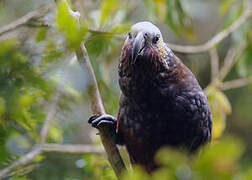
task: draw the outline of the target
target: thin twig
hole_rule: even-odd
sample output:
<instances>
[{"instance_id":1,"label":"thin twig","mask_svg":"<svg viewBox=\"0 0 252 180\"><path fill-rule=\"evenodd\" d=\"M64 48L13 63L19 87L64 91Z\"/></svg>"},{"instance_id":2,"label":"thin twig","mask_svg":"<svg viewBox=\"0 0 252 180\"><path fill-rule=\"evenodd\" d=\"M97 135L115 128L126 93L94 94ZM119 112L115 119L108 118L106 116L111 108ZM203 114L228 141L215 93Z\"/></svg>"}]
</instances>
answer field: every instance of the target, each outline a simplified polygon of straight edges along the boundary
<instances>
[{"instance_id":1,"label":"thin twig","mask_svg":"<svg viewBox=\"0 0 252 180\"><path fill-rule=\"evenodd\" d=\"M236 30L248 20L252 15L252 8L250 7L250 3L244 3L244 10L241 16L235 21L227 28L217 34L205 43L204 43L200 45L190 46L178 45L167 43L168 47L177 52L186 53L198 53L207 51L212 48L224 39L229 35Z\"/></svg>"},{"instance_id":2,"label":"thin twig","mask_svg":"<svg viewBox=\"0 0 252 180\"><path fill-rule=\"evenodd\" d=\"M17 28L26 24L32 20L34 19L38 19L45 15L49 10L53 7L52 4L51 4L40 7L40 8L30 12L15 21L11 22L11 23L0 28L0 35L2 35L7 32L17 29Z\"/></svg>"},{"instance_id":3,"label":"thin twig","mask_svg":"<svg viewBox=\"0 0 252 180\"><path fill-rule=\"evenodd\" d=\"M51 144L43 143L45 144L40 144L36 145L34 149L33 149L28 153L16 161L11 165L0 171L0 179L1 179L7 175L13 170L20 166L25 165L31 162L39 155L43 153L58 153L77 154L85 154L89 153L96 154L103 154L104 152L104 150L100 147L99 147L92 145L71 144Z\"/></svg>"},{"instance_id":4,"label":"thin twig","mask_svg":"<svg viewBox=\"0 0 252 180\"><path fill-rule=\"evenodd\" d=\"M249 85L247 84L252 84L252 77L246 77L248 78L244 78L228 81L224 82L221 86L220 89L223 90L228 90L238 88L245 86Z\"/></svg>"},{"instance_id":5,"label":"thin twig","mask_svg":"<svg viewBox=\"0 0 252 180\"><path fill-rule=\"evenodd\" d=\"M227 53L227 54L224 60L224 63L221 69L220 69L218 77L219 81L223 81L232 68L236 63L238 59L243 52L247 46L247 44L245 43L240 43L242 44L238 46L240 47L232 46L231 46Z\"/></svg>"},{"instance_id":6,"label":"thin twig","mask_svg":"<svg viewBox=\"0 0 252 180\"><path fill-rule=\"evenodd\" d=\"M40 144L44 144L46 141L50 127L52 121L55 115L56 114L58 101L61 93L59 89L56 93L52 102L54 102L50 105L49 110L49 111L44 124L41 130L40 135Z\"/></svg>"},{"instance_id":7,"label":"thin twig","mask_svg":"<svg viewBox=\"0 0 252 180\"><path fill-rule=\"evenodd\" d=\"M226 55L224 59L223 65L220 71L219 78L221 80L223 80L226 75L231 68L233 63L234 63L237 51L236 52L237 47L234 45L232 45L228 50Z\"/></svg>"},{"instance_id":8,"label":"thin twig","mask_svg":"<svg viewBox=\"0 0 252 180\"><path fill-rule=\"evenodd\" d=\"M42 146L42 151L45 152L65 153L74 154L87 154L85 153L100 154L105 153L105 151L100 147L92 145L74 144L44 144L43 148Z\"/></svg>"},{"instance_id":9,"label":"thin twig","mask_svg":"<svg viewBox=\"0 0 252 180\"><path fill-rule=\"evenodd\" d=\"M217 48L214 48L210 49L209 53L210 57L211 71L211 80L212 82L215 81L218 75L219 71L219 58L218 53L216 49Z\"/></svg>"},{"instance_id":10,"label":"thin twig","mask_svg":"<svg viewBox=\"0 0 252 180\"><path fill-rule=\"evenodd\" d=\"M37 155L41 154L41 148L42 147L38 146L36 147L28 153L19 159L9 166L5 168L0 171L0 179L1 179L14 169L18 167L29 163L32 162Z\"/></svg>"}]
</instances>

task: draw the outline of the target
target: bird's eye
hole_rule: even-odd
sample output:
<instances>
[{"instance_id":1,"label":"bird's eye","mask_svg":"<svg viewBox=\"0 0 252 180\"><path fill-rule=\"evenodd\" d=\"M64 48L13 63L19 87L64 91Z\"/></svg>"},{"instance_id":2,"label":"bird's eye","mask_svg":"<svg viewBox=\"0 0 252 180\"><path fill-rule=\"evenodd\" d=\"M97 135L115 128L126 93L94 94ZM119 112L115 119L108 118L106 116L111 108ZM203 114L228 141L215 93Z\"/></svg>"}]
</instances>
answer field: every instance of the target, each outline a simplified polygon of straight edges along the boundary
<instances>
[{"instance_id":1,"label":"bird's eye","mask_svg":"<svg viewBox=\"0 0 252 180\"><path fill-rule=\"evenodd\" d=\"M129 39L132 39L132 35L133 34L129 33L128 34Z\"/></svg>"},{"instance_id":2,"label":"bird's eye","mask_svg":"<svg viewBox=\"0 0 252 180\"><path fill-rule=\"evenodd\" d=\"M156 35L153 39L153 43L156 44L158 42L159 38L158 34L157 37Z\"/></svg>"}]
</instances>

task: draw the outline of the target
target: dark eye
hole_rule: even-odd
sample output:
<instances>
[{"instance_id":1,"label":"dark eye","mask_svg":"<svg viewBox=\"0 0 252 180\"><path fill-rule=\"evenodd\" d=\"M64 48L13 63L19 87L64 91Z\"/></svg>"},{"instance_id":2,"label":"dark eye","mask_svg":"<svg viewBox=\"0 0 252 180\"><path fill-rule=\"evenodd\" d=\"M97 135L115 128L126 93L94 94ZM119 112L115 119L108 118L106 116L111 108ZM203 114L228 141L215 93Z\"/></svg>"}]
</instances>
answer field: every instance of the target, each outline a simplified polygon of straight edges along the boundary
<instances>
[{"instance_id":1,"label":"dark eye","mask_svg":"<svg viewBox=\"0 0 252 180\"><path fill-rule=\"evenodd\" d=\"M147 38L148 37L148 33L144 33L144 37Z\"/></svg>"},{"instance_id":2,"label":"dark eye","mask_svg":"<svg viewBox=\"0 0 252 180\"><path fill-rule=\"evenodd\" d=\"M153 39L153 43L156 44L158 42L159 38L158 34L157 37L156 35Z\"/></svg>"},{"instance_id":3,"label":"dark eye","mask_svg":"<svg viewBox=\"0 0 252 180\"><path fill-rule=\"evenodd\" d=\"M132 38L132 34L130 33L128 33L129 40L130 39Z\"/></svg>"}]
</instances>

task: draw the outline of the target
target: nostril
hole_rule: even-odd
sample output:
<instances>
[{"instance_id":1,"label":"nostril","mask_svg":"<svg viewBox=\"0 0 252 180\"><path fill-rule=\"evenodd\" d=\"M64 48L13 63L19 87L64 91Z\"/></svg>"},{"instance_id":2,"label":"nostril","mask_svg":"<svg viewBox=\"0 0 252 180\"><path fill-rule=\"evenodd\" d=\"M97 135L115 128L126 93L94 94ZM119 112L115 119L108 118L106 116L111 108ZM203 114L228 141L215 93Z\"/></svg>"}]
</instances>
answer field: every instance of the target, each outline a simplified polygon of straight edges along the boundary
<instances>
[{"instance_id":1,"label":"nostril","mask_svg":"<svg viewBox=\"0 0 252 180\"><path fill-rule=\"evenodd\" d=\"M148 33L144 33L144 34L145 39L148 35Z\"/></svg>"}]
</instances>

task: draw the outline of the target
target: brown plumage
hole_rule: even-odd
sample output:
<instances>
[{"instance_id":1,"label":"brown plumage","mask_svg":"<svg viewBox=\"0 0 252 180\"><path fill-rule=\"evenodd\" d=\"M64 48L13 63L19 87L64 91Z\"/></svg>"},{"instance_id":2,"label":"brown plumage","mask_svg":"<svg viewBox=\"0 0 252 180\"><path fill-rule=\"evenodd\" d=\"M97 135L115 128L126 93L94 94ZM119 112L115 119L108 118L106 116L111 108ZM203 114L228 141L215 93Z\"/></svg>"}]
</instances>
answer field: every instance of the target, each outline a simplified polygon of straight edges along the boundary
<instances>
[{"instance_id":1,"label":"brown plumage","mask_svg":"<svg viewBox=\"0 0 252 180\"><path fill-rule=\"evenodd\" d=\"M149 173L158 167L154 160L155 154L159 148L163 146L184 147L191 153L196 150L203 144L211 140L212 123L211 114L206 97L193 74L174 54L163 41L162 35L157 27L148 22L141 22L136 24L132 27L123 47L119 65L119 84L121 89L120 106L117 120L107 114L96 119L92 116L89 122L95 127L110 124L115 131L117 122L116 143L125 145L127 149L132 163L142 165Z\"/></svg>"}]
</instances>

